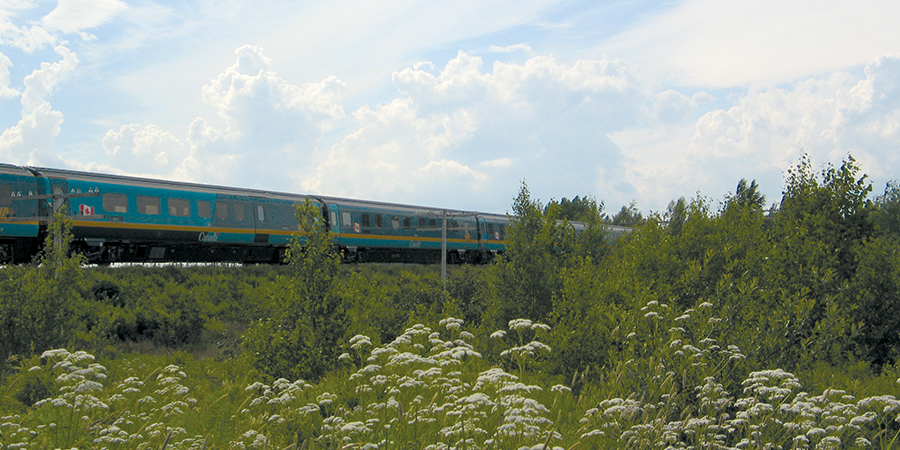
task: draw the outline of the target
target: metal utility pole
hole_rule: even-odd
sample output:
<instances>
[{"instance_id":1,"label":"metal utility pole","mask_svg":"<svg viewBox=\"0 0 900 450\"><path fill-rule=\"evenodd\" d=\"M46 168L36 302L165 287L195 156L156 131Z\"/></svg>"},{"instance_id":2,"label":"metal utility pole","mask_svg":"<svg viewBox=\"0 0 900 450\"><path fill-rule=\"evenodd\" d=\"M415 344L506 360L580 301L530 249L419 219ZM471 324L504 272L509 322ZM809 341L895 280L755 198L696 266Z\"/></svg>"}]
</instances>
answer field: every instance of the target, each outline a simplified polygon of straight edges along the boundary
<instances>
[{"instance_id":1,"label":"metal utility pole","mask_svg":"<svg viewBox=\"0 0 900 450\"><path fill-rule=\"evenodd\" d=\"M441 274L442 284L446 286L447 257L447 211L445 208L442 212L442 233L441 256Z\"/></svg>"}]
</instances>

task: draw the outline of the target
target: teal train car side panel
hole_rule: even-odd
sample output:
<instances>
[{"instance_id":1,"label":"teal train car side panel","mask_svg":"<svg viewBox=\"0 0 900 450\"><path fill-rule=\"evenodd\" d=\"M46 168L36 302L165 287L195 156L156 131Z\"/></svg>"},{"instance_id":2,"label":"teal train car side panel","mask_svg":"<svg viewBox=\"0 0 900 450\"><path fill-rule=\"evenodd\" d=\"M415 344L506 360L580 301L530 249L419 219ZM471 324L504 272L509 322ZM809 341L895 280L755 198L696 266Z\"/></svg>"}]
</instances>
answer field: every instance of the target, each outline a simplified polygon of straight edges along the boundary
<instances>
[{"instance_id":1,"label":"teal train car side panel","mask_svg":"<svg viewBox=\"0 0 900 450\"><path fill-rule=\"evenodd\" d=\"M4 164L0 164L0 239L21 237L34 238L38 236L40 228L39 221L39 201L28 197L38 195L38 186L34 177L30 172L18 167Z\"/></svg>"},{"instance_id":2,"label":"teal train car side panel","mask_svg":"<svg viewBox=\"0 0 900 450\"><path fill-rule=\"evenodd\" d=\"M253 196L254 210L256 215L257 243L265 243L277 246L287 246L291 241L298 231L297 212L297 207L305 201L306 197L297 196L293 197L279 196L273 194L267 197ZM319 202L311 200L312 205L321 209Z\"/></svg>"},{"instance_id":3,"label":"teal train car side panel","mask_svg":"<svg viewBox=\"0 0 900 450\"><path fill-rule=\"evenodd\" d=\"M480 214L479 218L483 221L482 228L484 231L482 242L482 249L493 254L502 253L505 249L506 233L510 223L509 217L505 215L491 214Z\"/></svg>"}]
</instances>

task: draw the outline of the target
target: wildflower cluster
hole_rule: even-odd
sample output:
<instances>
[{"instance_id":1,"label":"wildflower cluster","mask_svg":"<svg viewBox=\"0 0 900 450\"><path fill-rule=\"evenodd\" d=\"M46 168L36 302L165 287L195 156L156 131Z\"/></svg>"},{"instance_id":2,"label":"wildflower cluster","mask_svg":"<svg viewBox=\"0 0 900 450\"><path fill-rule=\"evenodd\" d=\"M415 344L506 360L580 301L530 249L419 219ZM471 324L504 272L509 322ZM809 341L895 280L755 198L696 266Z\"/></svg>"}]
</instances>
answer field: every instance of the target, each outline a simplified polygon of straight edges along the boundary
<instances>
[{"instance_id":1,"label":"wildflower cluster","mask_svg":"<svg viewBox=\"0 0 900 450\"><path fill-rule=\"evenodd\" d=\"M302 380L292 382L281 377L270 384L255 382L243 389L249 395L239 407L235 419L235 428L240 434L230 442L230 448L241 449L267 448L273 437L297 434L304 438L314 433L315 425L321 422L320 409L321 401L315 402L311 385Z\"/></svg>"},{"instance_id":2,"label":"wildflower cluster","mask_svg":"<svg viewBox=\"0 0 900 450\"><path fill-rule=\"evenodd\" d=\"M642 316L632 323L633 330L626 338L631 358L620 362L606 373L615 382L605 388L610 395L585 412L579 432L580 439L601 448L622 446L644 448L811 448L858 447L874 443L873 437L886 448L900 428L894 421L897 416L890 405L896 404L892 396L856 401L843 391L831 390L817 397L805 392L796 376L779 369L750 372L743 380L735 379L746 359L738 346L721 344L713 337L719 334L721 321L712 315L714 304L704 301L678 315L662 302L650 301L642 309Z\"/></svg>"},{"instance_id":3,"label":"wildflower cluster","mask_svg":"<svg viewBox=\"0 0 900 450\"><path fill-rule=\"evenodd\" d=\"M529 361L534 360L542 353L546 354L550 352L551 348L543 343L534 339L525 344L525 342L529 336L533 336L538 331L550 331L550 326L539 323L534 323L530 320L526 319L514 319L508 322L509 329L515 332L517 338L515 346L500 353L502 357L507 357L514 361L521 375L526 369ZM492 338L505 338L507 334L504 330L498 330L491 335Z\"/></svg>"},{"instance_id":4,"label":"wildflower cluster","mask_svg":"<svg viewBox=\"0 0 900 450\"><path fill-rule=\"evenodd\" d=\"M676 449L708 449L787 448L797 449L826 448L866 448L872 446L893 448L900 433L898 422L900 403L895 397L887 395L867 398L856 402L854 397L841 390L828 390L817 397L801 390L802 386L794 375L779 369L752 372L743 383L742 396L736 399L711 378L695 389L700 395L700 407L697 413L673 421L652 413L660 406L633 398L614 398L603 401L587 411L582 419L581 440L605 447L625 446L643 448L660 447Z\"/></svg>"},{"instance_id":5,"label":"wildflower cluster","mask_svg":"<svg viewBox=\"0 0 900 450\"><path fill-rule=\"evenodd\" d=\"M438 322L443 331L436 331L419 323L411 327L389 344L373 349L362 367L349 377L355 382L359 406L353 409L342 407L324 421L321 442L326 445L365 448L393 447L401 443L415 443L417 448L436 449L471 448L507 448L544 442L552 423L547 417L549 409L532 397L543 388L523 383L518 377L498 368L489 368L469 342L475 336L462 329L463 320L448 318ZM356 337L356 343L369 341Z\"/></svg>"},{"instance_id":6,"label":"wildflower cluster","mask_svg":"<svg viewBox=\"0 0 900 450\"><path fill-rule=\"evenodd\" d=\"M56 395L38 401L27 417L6 417L2 426L6 428L19 427L14 434L2 433L0 442L11 448L89 448L132 448L141 449L158 448L165 442L170 449L200 448L206 440L201 436L190 437L182 426L183 416L187 413L195 413L197 400L189 395L190 389L183 384L186 376L178 366L170 365L142 380L131 376L118 383L108 383L105 367L94 362L94 356L82 351L71 353L63 349L45 351L41 356L41 365L32 367L30 371L39 372L58 386Z\"/></svg>"}]
</instances>

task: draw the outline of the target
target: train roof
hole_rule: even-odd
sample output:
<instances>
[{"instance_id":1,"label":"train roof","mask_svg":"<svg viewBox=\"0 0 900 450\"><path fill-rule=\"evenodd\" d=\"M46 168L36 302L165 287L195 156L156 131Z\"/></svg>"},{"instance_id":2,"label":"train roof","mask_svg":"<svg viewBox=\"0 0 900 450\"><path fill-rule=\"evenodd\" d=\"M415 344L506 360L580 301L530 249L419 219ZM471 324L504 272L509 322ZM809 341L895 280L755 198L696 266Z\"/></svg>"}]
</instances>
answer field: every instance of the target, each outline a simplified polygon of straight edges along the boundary
<instances>
[{"instance_id":1,"label":"train roof","mask_svg":"<svg viewBox=\"0 0 900 450\"><path fill-rule=\"evenodd\" d=\"M0 172L7 173L21 173L21 175L31 175L26 168L20 166L9 164L4 163L0 163Z\"/></svg>"},{"instance_id":2,"label":"train roof","mask_svg":"<svg viewBox=\"0 0 900 450\"><path fill-rule=\"evenodd\" d=\"M364 200L309 194L300 194L247 188L243 188L178 181L80 171L75 170L38 167L24 167L0 163L0 165L32 171L38 174L90 181L97 181L115 183L124 183L149 187L172 189L185 189L202 192L232 195L244 195L253 197L276 198L291 200L302 200L310 198L327 203L334 203L379 208L401 209L413 211L421 211L440 212L445 210L452 215L477 215L489 217L508 217L503 214L458 210L454 209L403 204L387 202Z\"/></svg>"}]
</instances>

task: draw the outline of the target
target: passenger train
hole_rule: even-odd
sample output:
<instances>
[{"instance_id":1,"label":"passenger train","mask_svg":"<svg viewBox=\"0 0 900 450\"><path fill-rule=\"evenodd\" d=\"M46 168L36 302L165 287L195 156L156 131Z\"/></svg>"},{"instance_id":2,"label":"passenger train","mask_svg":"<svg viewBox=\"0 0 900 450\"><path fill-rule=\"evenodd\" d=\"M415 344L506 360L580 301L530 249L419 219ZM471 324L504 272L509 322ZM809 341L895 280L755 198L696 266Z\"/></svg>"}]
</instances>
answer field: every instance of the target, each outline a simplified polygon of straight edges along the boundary
<instances>
[{"instance_id":1,"label":"passenger train","mask_svg":"<svg viewBox=\"0 0 900 450\"><path fill-rule=\"evenodd\" d=\"M322 196L312 196L64 170L0 164L0 263L29 262L38 252L42 237L54 211L64 207L73 220L73 246L93 263L104 264L119 262L208 262L281 263L292 236L297 232L296 206L308 200L320 210L327 229L334 234L334 245L346 262L397 262L420 263L440 262L445 219L448 262L484 263L504 251L509 218L505 215L414 206ZM585 227L576 223L576 229Z\"/></svg>"}]
</instances>

